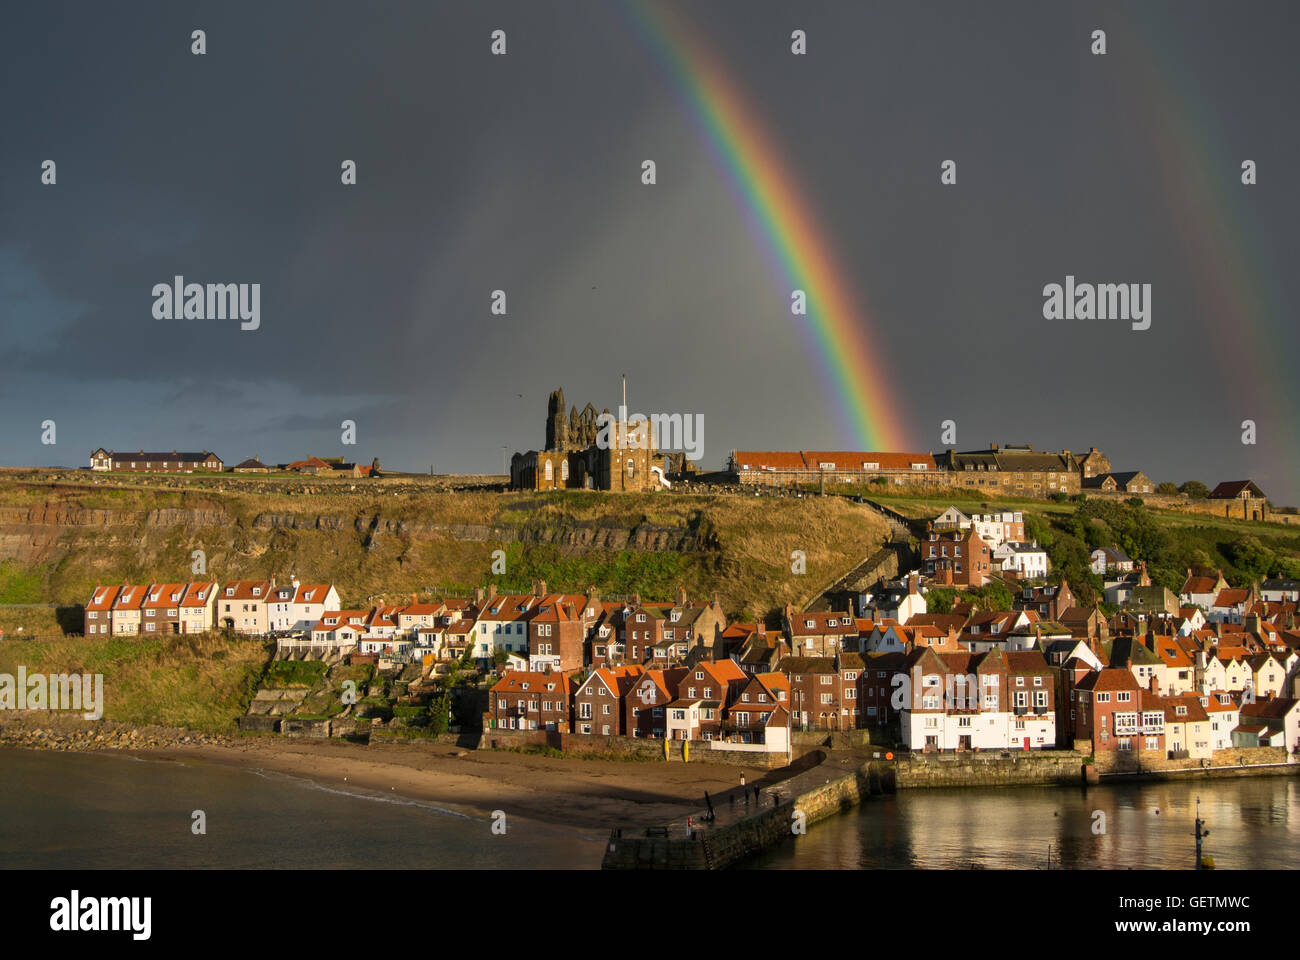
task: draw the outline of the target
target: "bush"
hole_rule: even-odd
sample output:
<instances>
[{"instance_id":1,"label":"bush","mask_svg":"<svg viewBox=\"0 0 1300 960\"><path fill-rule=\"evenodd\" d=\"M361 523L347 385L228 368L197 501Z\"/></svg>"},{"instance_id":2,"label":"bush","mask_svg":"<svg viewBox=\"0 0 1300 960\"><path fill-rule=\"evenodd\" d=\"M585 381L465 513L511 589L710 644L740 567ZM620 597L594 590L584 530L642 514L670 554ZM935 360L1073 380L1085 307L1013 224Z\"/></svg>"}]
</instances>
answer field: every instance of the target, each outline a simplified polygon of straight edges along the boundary
<instances>
[{"instance_id":1,"label":"bush","mask_svg":"<svg viewBox=\"0 0 1300 960\"><path fill-rule=\"evenodd\" d=\"M313 687L321 681L329 667L324 661L273 661L267 668L264 681L268 687L277 688L300 687Z\"/></svg>"}]
</instances>

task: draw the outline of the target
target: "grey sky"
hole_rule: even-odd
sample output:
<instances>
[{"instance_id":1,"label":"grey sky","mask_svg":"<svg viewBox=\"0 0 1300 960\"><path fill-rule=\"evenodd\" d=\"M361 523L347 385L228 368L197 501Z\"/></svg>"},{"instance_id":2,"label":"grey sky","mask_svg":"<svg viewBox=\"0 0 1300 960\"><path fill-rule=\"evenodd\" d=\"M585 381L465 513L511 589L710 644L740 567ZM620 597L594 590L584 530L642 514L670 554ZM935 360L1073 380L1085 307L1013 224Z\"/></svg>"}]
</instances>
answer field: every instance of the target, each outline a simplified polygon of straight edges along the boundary
<instances>
[{"instance_id":1,"label":"grey sky","mask_svg":"<svg viewBox=\"0 0 1300 960\"><path fill-rule=\"evenodd\" d=\"M499 471L503 452L540 445L548 391L562 385L570 403L614 407L625 371L633 410L703 413L706 467L719 466L730 448L843 448L856 442L839 427L832 394L740 209L670 79L612 3L281 3L37 4L10 11L0 42L0 352L0 464L84 464L93 447L209 447L229 461L343 454L410 470ZM787 3L741 1L680 4L758 111L792 167L869 318L873 348L885 359L912 449L940 449L939 422L955 418L960 448L1003 442L1106 450L1117 469L1143 469L1155 480L1255 478L1280 503L1300 500L1295 326L1297 178L1295 7L1287 4ZM1154 323L1140 334L1121 321L1044 321L1041 289L1070 275L1093 282L1151 282ZM262 329L245 333L232 321L154 320L150 289L178 273L195 282L261 282ZM508 56L489 56L489 33L508 31ZM509 316L490 316L489 293L507 290ZM1258 161L1259 185L1240 185L1240 160ZM341 447L339 422L358 422L358 446ZM808 31L808 56L788 52L793 28ZM358 162L358 186L338 183L343 159ZM939 185L939 163L957 161L958 185ZM1089 54L1089 33L1107 30L1107 56ZM58 445L40 445L40 421L57 421ZM192 29L207 30L208 54L189 54ZM641 160L657 161L658 185L640 185ZM1239 443L1244 418L1258 422L1258 446ZM57 186L39 184L42 160L58 162Z\"/></svg>"}]
</instances>

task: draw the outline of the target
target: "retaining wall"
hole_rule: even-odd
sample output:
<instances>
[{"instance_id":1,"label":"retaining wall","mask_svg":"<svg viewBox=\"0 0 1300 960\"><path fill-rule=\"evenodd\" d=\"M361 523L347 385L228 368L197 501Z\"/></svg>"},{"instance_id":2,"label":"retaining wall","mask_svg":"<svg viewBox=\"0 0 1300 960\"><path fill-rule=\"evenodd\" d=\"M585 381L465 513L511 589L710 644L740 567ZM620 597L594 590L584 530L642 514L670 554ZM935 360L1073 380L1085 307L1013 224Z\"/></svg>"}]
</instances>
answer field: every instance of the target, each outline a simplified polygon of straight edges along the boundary
<instances>
[{"instance_id":1,"label":"retaining wall","mask_svg":"<svg viewBox=\"0 0 1300 960\"><path fill-rule=\"evenodd\" d=\"M872 762L858 767L841 763L816 766L763 792L760 803L772 803L774 790L779 802L720 825L706 825L696 829L694 836L674 835L672 826L667 837L623 836L616 831L610 837L601 869L724 869L794 836L798 813L802 815L802 824L806 827L855 806L868 796L893 791L892 765Z\"/></svg>"},{"instance_id":2,"label":"retaining wall","mask_svg":"<svg viewBox=\"0 0 1300 960\"><path fill-rule=\"evenodd\" d=\"M896 761L896 780L898 789L948 787L999 786L1046 784L1078 784L1083 782L1083 765L1088 756L1078 751L1026 751L1012 753L1008 758L1000 755L942 753L913 755Z\"/></svg>"}]
</instances>

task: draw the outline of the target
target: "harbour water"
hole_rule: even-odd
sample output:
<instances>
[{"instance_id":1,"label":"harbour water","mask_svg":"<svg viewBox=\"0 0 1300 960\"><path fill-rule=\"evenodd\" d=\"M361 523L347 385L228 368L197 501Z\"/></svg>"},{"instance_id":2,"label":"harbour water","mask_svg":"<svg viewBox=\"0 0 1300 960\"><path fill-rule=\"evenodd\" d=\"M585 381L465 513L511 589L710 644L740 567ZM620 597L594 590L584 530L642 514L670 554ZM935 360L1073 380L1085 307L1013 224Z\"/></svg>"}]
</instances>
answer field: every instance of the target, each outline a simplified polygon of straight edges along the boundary
<instances>
[{"instance_id":1,"label":"harbour water","mask_svg":"<svg viewBox=\"0 0 1300 960\"><path fill-rule=\"evenodd\" d=\"M507 819L505 835L492 833L492 821L424 802L357 789L341 789L282 774L205 763L147 760L116 753L63 753L7 749L0 751L0 868L327 868L591 868L599 865L606 832L578 830L514 818ZM198 809L206 815L206 834L194 835L192 815Z\"/></svg>"},{"instance_id":2,"label":"harbour water","mask_svg":"<svg viewBox=\"0 0 1300 960\"><path fill-rule=\"evenodd\" d=\"M1195 862L1194 820L1199 796L1200 814L1210 831L1203 852L1213 857L1216 869L1289 869L1300 865L1300 777L1256 777L1248 778L1109 784L1090 787L1038 787L913 790L870 800L851 812L816 825L805 835L750 861L746 866L785 869L1045 869L1166 869L1193 869Z\"/></svg>"},{"instance_id":3,"label":"harbour water","mask_svg":"<svg viewBox=\"0 0 1300 960\"><path fill-rule=\"evenodd\" d=\"M60 753L6 749L0 753L0 868L16 868L594 868L599 866L607 833L603 824L584 830L511 818L505 836L492 834L490 820L407 798L329 786L282 774L203 763L137 759L117 753ZM873 799L744 864L746 868L803 869L1090 869L1190 869L1194 863L1193 821L1197 798L1210 831L1205 850L1220 869L1293 868L1300 860L1300 778L1269 777L1073 787L1024 787L1004 789L913 790ZM195 809L206 813L206 835L190 831Z\"/></svg>"}]
</instances>

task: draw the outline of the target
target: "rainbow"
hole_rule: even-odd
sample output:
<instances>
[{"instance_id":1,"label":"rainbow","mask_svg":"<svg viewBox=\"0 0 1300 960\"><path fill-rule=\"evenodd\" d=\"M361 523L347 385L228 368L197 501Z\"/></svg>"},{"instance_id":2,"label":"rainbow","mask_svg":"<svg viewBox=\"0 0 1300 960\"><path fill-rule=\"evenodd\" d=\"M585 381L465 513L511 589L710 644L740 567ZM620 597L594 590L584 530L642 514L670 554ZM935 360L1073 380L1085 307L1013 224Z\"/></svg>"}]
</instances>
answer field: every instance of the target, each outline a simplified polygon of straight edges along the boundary
<instances>
[{"instance_id":1,"label":"rainbow","mask_svg":"<svg viewBox=\"0 0 1300 960\"><path fill-rule=\"evenodd\" d=\"M906 450L905 431L886 375L866 336L868 314L856 301L814 214L775 144L745 100L737 83L727 74L719 56L692 27L665 4L651 12L638 0L631 0L622 6L637 33L677 86L679 92L761 242L786 295L798 288L807 295L807 312L801 333L832 387L839 423L863 450Z\"/></svg>"},{"instance_id":2,"label":"rainbow","mask_svg":"<svg viewBox=\"0 0 1300 960\"><path fill-rule=\"evenodd\" d=\"M1198 88L1199 70L1179 48L1178 21L1154 22L1144 11L1128 8L1121 14L1144 49L1129 59L1128 82L1115 86L1116 108L1133 123L1133 139L1148 138L1158 162L1165 204L1185 246L1186 274L1213 318L1205 334L1211 342L1215 366L1230 373L1243 389L1224 395L1220 403L1233 413L1220 442L1233 447L1239 419L1257 419L1261 435L1257 448L1242 448L1242 466L1270 493L1294 497L1300 469L1300 448L1294 443L1292 414L1300 405L1300 392L1288 366L1290 353L1280 346L1279 335L1292 320L1277 279L1285 268L1277 253L1260 242L1266 231L1249 210L1267 194L1240 185L1240 161L1249 157L1267 163L1248 149L1236 155L1205 90ZM1141 110L1129 108L1136 90Z\"/></svg>"}]
</instances>

